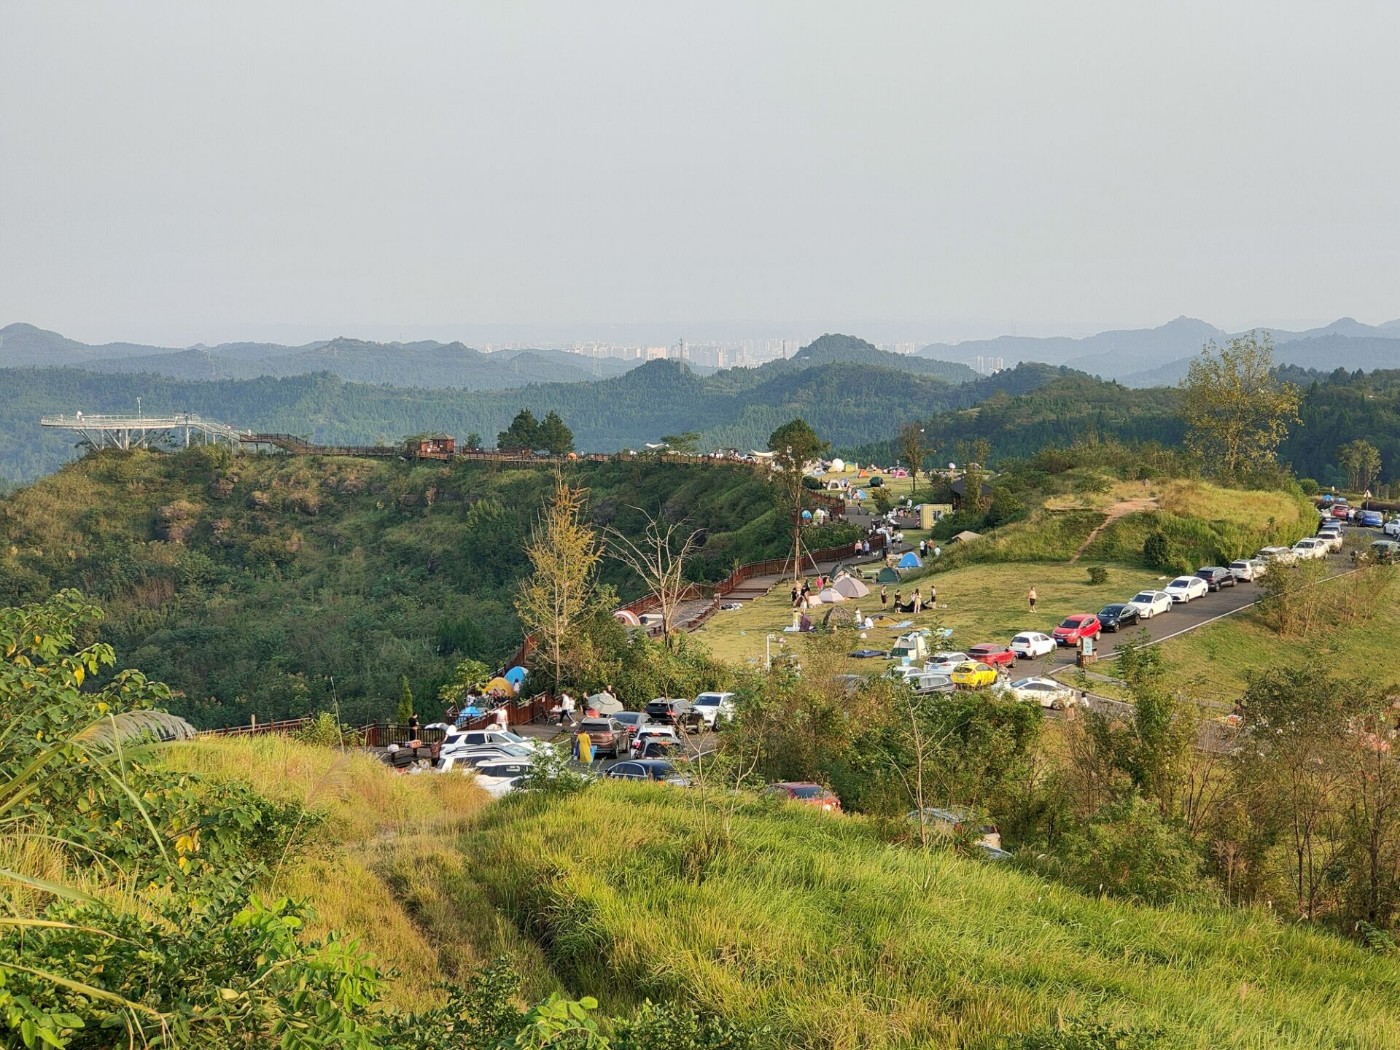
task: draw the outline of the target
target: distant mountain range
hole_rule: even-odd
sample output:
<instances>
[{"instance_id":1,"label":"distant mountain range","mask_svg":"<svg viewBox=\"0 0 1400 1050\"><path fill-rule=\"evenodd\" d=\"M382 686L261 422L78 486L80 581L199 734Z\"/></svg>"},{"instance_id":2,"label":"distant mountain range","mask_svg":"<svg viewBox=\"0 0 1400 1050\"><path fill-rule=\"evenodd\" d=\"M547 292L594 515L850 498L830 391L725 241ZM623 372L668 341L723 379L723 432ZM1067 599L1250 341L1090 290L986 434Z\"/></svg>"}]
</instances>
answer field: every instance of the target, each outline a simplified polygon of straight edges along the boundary
<instances>
[{"instance_id":1,"label":"distant mountain range","mask_svg":"<svg viewBox=\"0 0 1400 1050\"><path fill-rule=\"evenodd\" d=\"M87 345L27 324L12 324L0 330L0 367L72 367L103 373L143 373L185 380L251 379L263 376L289 376L328 372L350 381L430 388L455 387L472 390L508 389L534 382L581 382L621 375L642 361L592 357L553 349L509 350L487 353L453 342L376 343L343 337L299 346L257 343L237 343L178 349L123 343Z\"/></svg>"},{"instance_id":2,"label":"distant mountain range","mask_svg":"<svg viewBox=\"0 0 1400 1050\"><path fill-rule=\"evenodd\" d=\"M931 344L916 352L919 357L970 362L978 358L1001 358L1007 366L1030 361L1063 366L1135 387L1174 385L1186 374L1189 363L1210 339L1221 344L1236 335L1194 318L1181 317L1156 328L1102 332L1085 338L1009 336L951 344ZM1366 371L1400 366L1400 319L1373 327L1347 317L1324 327L1297 332L1267 328L1275 342L1277 363L1327 371L1340 367Z\"/></svg>"}]
</instances>

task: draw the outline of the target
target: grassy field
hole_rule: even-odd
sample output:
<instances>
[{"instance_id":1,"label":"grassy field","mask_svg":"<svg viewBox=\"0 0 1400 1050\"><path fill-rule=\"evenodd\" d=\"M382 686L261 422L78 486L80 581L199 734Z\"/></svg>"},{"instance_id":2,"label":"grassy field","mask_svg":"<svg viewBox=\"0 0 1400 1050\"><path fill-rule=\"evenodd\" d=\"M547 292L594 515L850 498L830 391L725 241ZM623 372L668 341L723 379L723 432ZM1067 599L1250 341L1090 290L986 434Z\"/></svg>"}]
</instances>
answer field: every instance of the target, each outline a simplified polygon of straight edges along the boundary
<instances>
[{"instance_id":1,"label":"grassy field","mask_svg":"<svg viewBox=\"0 0 1400 1050\"><path fill-rule=\"evenodd\" d=\"M1096 611L1106 603L1128 599L1140 589L1166 579L1139 567L1107 564L1107 582L1097 585L1090 584L1086 564L1041 563L1032 565L978 564L915 578L900 584L906 599L918 585L927 600L930 584L937 586L939 609L916 616L886 616L863 642L851 631L851 650L861 647L888 649L898 632L886 625L912 618L919 627L952 628L952 645L957 648L988 641L1008 642L1015 633L1025 630L1051 631L1067 614ZM797 636L780 634L792 622L786 585L736 611L718 613L696 635L717 658L739 665L761 665L765 656L765 637L774 631L791 647ZM839 608L879 616L878 588L873 588L871 598L849 601ZM871 673L872 661L850 660L851 673ZM1033 584L1038 591L1037 613L1028 612L1027 591ZM814 619L819 623L826 608L818 607Z\"/></svg>"},{"instance_id":2,"label":"grassy field","mask_svg":"<svg viewBox=\"0 0 1400 1050\"><path fill-rule=\"evenodd\" d=\"M1133 1030L1163 1030L1151 1046L1218 1048L1394 1047L1400 1043L1400 963L1333 938L1279 925L1267 916L1236 911L1152 909L1090 898L1000 865L887 845L859 818L825 816L790 805L742 803L727 821L732 839L715 839L719 814L704 812L691 794L664 787L613 785L562 801L521 797L491 807L462 841L464 853L493 901L544 945L548 960L569 989L597 995L609 1009L625 1009L643 999L689 1001L731 1017L769 1024L779 1045L847 1050L894 1047L993 1047L1006 1034L1043 1030L1061 1017L1095 1019Z\"/></svg>"}]
</instances>

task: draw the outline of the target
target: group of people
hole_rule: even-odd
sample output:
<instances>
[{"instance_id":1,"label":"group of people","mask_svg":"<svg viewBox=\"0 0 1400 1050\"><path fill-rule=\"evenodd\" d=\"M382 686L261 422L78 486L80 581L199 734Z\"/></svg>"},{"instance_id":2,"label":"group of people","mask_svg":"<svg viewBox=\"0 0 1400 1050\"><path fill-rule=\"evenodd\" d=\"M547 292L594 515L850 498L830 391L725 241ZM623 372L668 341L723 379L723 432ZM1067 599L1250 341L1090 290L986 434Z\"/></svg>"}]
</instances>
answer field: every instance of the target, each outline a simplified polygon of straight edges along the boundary
<instances>
[{"instance_id":1,"label":"group of people","mask_svg":"<svg viewBox=\"0 0 1400 1050\"><path fill-rule=\"evenodd\" d=\"M936 585L930 583L928 600L925 604L921 588L916 587L908 602L903 601L902 590L896 589L893 598L893 611L899 613L907 613L916 614L920 613L926 608L933 609L937 608L937 590ZM887 586L882 585L880 589L880 597L882 610L888 607L889 597Z\"/></svg>"},{"instance_id":2,"label":"group of people","mask_svg":"<svg viewBox=\"0 0 1400 1050\"><path fill-rule=\"evenodd\" d=\"M577 703L574 697L566 691L561 691L555 703L549 710L556 724L573 726L579 724L576 717ZM610 707L618 701L612 685L607 683L601 691L588 699L605 701ZM598 709L586 706L583 717L597 717L600 713Z\"/></svg>"}]
</instances>

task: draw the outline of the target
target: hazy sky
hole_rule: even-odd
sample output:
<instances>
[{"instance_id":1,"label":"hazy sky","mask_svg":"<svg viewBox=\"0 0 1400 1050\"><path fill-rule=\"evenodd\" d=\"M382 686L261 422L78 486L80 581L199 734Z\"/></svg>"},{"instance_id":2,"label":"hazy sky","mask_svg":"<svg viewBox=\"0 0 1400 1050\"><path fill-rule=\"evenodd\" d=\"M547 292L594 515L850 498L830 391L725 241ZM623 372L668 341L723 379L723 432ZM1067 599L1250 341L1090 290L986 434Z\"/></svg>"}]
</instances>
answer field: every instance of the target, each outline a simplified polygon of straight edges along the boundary
<instances>
[{"instance_id":1,"label":"hazy sky","mask_svg":"<svg viewBox=\"0 0 1400 1050\"><path fill-rule=\"evenodd\" d=\"M696 339L721 322L755 321L755 336L797 321L821 328L880 322L912 339L1159 323L1184 312L1227 327L1323 322L1345 313L1373 323L1400 317L1400 185L1397 181L1400 4L1222 0L1203 3L947 2L553 2L143 2L0 2L0 325L22 319L90 341L212 342L293 330L308 334L451 333L463 323L524 323L589 330L593 322L663 322Z\"/></svg>"}]
</instances>

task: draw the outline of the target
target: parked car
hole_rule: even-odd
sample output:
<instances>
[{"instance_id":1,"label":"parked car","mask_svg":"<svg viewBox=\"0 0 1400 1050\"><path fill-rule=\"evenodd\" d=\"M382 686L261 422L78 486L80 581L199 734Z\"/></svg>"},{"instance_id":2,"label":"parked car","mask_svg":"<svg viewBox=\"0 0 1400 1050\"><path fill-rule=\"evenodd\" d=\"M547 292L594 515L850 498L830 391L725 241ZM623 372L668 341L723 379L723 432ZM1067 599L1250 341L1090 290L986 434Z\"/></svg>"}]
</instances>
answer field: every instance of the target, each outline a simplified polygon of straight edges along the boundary
<instances>
[{"instance_id":1,"label":"parked car","mask_svg":"<svg viewBox=\"0 0 1400 1050\"><path fill-rule=\"evenodd\" d=\"M970 658L968 654L963 652L937 652L925 661L924 670L949 675L960 664L967 662Z\"/></svg>"},{"instance_id":2,"label":"parked car","mask_svg":"<svg viewBox=\"0 0 1400 1050\"><path fill-rule=\"evenodd\" d=\"M691 710L692 705L688 699L663 697L651 700L646 706L645 711L651 720L655 722L672 725L679 724Z\"/></svg>"},{"instance_id":3,"label":"parked car","mask_svg":"<svg viewBox=\"0 0 1400 1050\"><path fill-rule=\"evenodd\" d=\"M1026 659L1034 659L1054 652L1058 645L1051 636L1038 632L1023 632L1015 636L1011 641L1009 647L1018 657Z\"/></svg>"},{"instance_id":4,"label":"parked car","mask_svg":"<svg viewBox=\"0 0 1400 1050\"><path fill-rule=\"evenodd\" d=\"M769 794L804 803L827 812L842 812L841 800L833 792L819 784L808 782L778 782L768 789Z\"/></svg>"},{"instance_id":5,"label":"parked car","mask_svg":"<svg viewBox=\"0 0 1400 1050\"><path fill-rule=\"evenodd\" d=\"M1305 560L1314 560L1324 558L1329 554L1329 545L1323 540L1313 537L1307 537L1296 542L1292 548L1298 558Z\"/></svg>"},{"instance_id":6,"label":"parked car","mask_svg":"<svg viewBox=\"0 0 1400 1050\"><path fill-rule=\"evenodd\" d=\"M1136 608L1141 619L1148 619L1158 614L1170 611L1173 603L1171 595L1161 590L1144 590L1135 595L1127 604L1131 605Z\"/></svg>"},{"instance_id":7,"label":"parked car","mask_svg":"<svg viewBox=\"0 0 1400 1050\"><path fill-rule=\"evenodd\" d=\"M602 773L605 778L639 781L657 781L683 785L689 783L686 779L676 775L676 767L672 762L662 759L644 759L618 762Z\"/></svg>"},{"instance_id":8,"label":"parked car","mask_svg":"<svg viewBox=\"0 0 1400 1050\"><path fill-rule=\"evenodd\" d=\"M997 671L989 665L975 661L967 661L957 666L950 676L953 683L957 686L967 688L983 688L994 684L997 680Z\"/></svg>"},{"instance_id":9,"label":"parked car","mask_svg":"<svg viewBox=\"0 0 1400 1050\"><path fill-rule=\"evenodd\" d=\"M956 688L950 676L933 672L923 672L908 680L908 683L917 695L930 695L954 692Z\"/></svg>"},{"instance_id":10,"label":"parked car","mask_svg":"<svg viewBox=\"0 0 1400 1050\"><path fill-rule=\"evenodd\" d=\"M1041 707L1062 710L1077 705L1077 695L1074 690L1052 679L1041 677L1027 677L1011 683L1009 689L1013 696L1019 700L1038 703Z\"/></svg>"},{"instance_id":11,"label":"parked car","mask_svg":"<svg viewBox=\"0 0 1400 1050\"><path fill-rule=\"evenodd\" d=\"M706 728L715 729L718 723L732 721L735 709L733 701L735 696L734 692L705 692L696 696L692 708L693 713L698 714L701 722Z\"/></svg>"},{"instance_id":12,"label":"parked car","mask_svg":"<svg viewBox=\"0 0 1400 1050\"><path fill-rule=\"evenodd\" d=\"M861 648L848 653L849 658L861 659L882 658L889 656L888 650L882 650L866 648Z\"/></svg>"},{"instance_id":13,"label":"parked car","mask_svg":"<svg viewBox=\"0 0 1400 1050\"><path fill-rule=\"evenodd\" d=\"M1381 539L1372 542L1370 546L1370 554L1373 560L1384 563L1394 562L1400 554L1400 542L1389 539Z\"/></svg>"},{"instance_id":14,"label":"parked car","mask_svg":"<svg viewBox=\"0 0 1400 1050\"><path fill-rule=\"evenodd\" d=\"M1096 615L1091 614L1075 614L1066 618L1054 630L1053 635L1058 645L1065 646L1078 645L1084 638L1098 639L1102 632L1102 626Z\"/></svg>"},{"instance_id":15,"label":"parked car","mask_svg":"<svg viewBox=\"0 0 1400 1050\"><path fill-rule=\"evenodd\" d=\"M588 734L595 757L607 756L615 759L623 756L630 749L632 729L624 723L608 717L584 718L580 723L580 729Z\"/></svg>"},{"instance_id":16,"label":"parked car","mask_svg":"<svg viewBox=\"0 0 1400 1050\"><path fill-rule=\"evenodd\" d=\"M1278 546L1269 546L1260 549L1254 557L1270 564L1275 563L1286 565L1296 564L1299 557L1298 553L1291 548Z\"/></svg>"},{"instance_id":17,"label":"parked car","mask_svg":"<svg viewBox=\"0 0 1400 1050\"><path fill-rule=\"evenodd\" d=\"M513 744L533 750L537 750L541 746L540 742L521 736L508 730L492 729L480 729L478 730L450 730L440 745L440 754L449 750L487 745L496 745Z\"/></svg>"},{"instance_id":18,"label":"parked car","mask_svg":"<svg viewBox=\"0 0 1400 1050\"><path fill-rule=\"evenodd\" d=\"M665 740L676 746L680 746L682 741L678 732L675 727L662 723L648 723L639 728L632 741L631 748L633 758L640 757L648 742L654 740Z\"/></svg>"},{"instance_id":19,"label":"parked car","mask_svg":"<svg viewBox=\"0 0 1400 1050\"><path fill-rule=\"evenodd\" d=\"M1400 538L1400 516L1387 522L1383 526L1383 533L1387 536L1396 538Z\"/></svg>"},{"instance_id":20,"label":"parked car","mask_svg":"<svg viewBox=\"0 0 1400 1050\"><path fill-rule=\"evenodd\" d=\"M1384 518L1381 512L1372 510L1362 510L1358 519L1358 524L1365 527L1379 528L1383 526Z\"/></svg>"},{"instance_id":21,"label":"parked car","mask_svg":"<svg viewBox=\"0 0 1400 1050\"><path fill-rule=\"evenodd\" d=\"M1104 631L1116 632L1121 629L1137 625L1140 621L1140 614L1137 607L1130 603L1115 603L1106 606L1098 612L1097 616Z\"/></svg>"},{"instance_id":22,"label":"parked car","mask_svg":"<svg viewBox=\"0 0 1400 1050\"><path fill-rule=\"evenodd\" d=\"M967 810L959 808L949 809L926 807L922 811L922 822L927 826L936 826L942 834L962 833L972 815ZM979 836L976 844L980 847L1004 855L996 859L1003 859L1011 855L1002 850L1002 841L999 829L996 825L986 822L979 822L975 826ZM921 823L921 811L916 809L909 812L908 820L913 823Z\"/></svg>"},{"instance_id":23,"label":"parked car","mask_svg":"<svg viewBox=\"0 0 1400 1050\"><path fill-rule=\"evenodd\" d=\"M1253 582L1261 578L1267 568L1267 563L1257 559L1240 559L1231 562L1228 567L1238 582Z\"/></svg>"},{"instance_id":24,"label":"parked car","mask_svg":"<svg viewBox=\"0 0 1400 1050\"><path fill-rule=\"evenodd\" d=\"M1194 576L1180 576L1170 582L1165 589L1174 603L1183 604L1197 598L1202 597L1209 593L1206 581Z\"/></svg>"},{"instance_id":25,"label":"parked car","mask_svg":"<svg viewBox=\"0 0 1400 1050\"><path fill-rule=\"evenodd\" d=\"M970 647L967 651L968 659L995 667L1004 667L1014 665L1017 658L1017 653L1007 646L997 643L983 643Z\"/></svg>"},{"instance_id":26,"label":"parked car","mask_svg":"<svg viewBox=\"0 0 1400 1050\"><path fill-rule=\"evenodd\" d=\"M1234 587L1237 583L1235 576L1227 568L1215 566L1198 569L1195 576L1206 582L1208 591L1219 591L1225 586Z\"/></svg>"},{"instance_id":27,"label":"parked car","mask_svg":"<svg viewBox=\"0 0 1400 1050\"><path fill-rule=\"evenodd\" d=\"M621 711L609 716L615 720L622 723L628 727L633 736L645 725L652 724L650 718L645 712L627 711Z\"/></svg>"},{"instance_id":28,"label":"parked car","mask_svg":"<svg viewBox=\"0 0 1400 1050\"><path fill-rule=\"evenodd\" d=\"M1315 538L1319 541L1326 545L1331 552L1339 551L1343 548L1344 541L1340 530L1334 529L1321 531Z\"/></svg>"},{"instance_id":29,"label":"parked car","mask_svg":"<svg viewBox=\"0 0 1400 1050\"><path fill-rule=\"evenodd\" d=\"M470 770L482 764L501 760L532 761L535 751L515 745L486 745L473 748L460 748L440 756L437 768L443 772L455 770Z\"/></svg>"},{"instance_id":30,"label":"parked car","mask_svg":"<svg viewBox=\"0 0 1400 1050\"><path fill-rule=\"evenodd\" d=\"M1349 521L1352 509L1345 501L1341 501L1334 504L1330 509L1330 513L1336 519Z\"/></svg>"}]
</instances>

